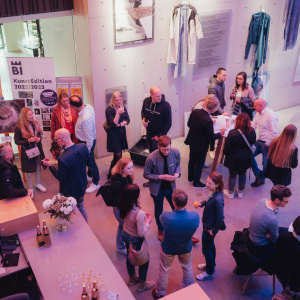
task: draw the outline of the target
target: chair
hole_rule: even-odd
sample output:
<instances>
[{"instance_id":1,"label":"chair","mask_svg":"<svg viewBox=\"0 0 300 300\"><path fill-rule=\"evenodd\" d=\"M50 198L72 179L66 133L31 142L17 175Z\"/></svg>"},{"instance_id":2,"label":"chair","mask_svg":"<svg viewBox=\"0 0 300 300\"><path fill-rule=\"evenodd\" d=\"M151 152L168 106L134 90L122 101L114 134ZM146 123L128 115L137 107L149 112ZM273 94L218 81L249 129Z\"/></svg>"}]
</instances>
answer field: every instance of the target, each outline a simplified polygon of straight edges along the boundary
<instances>
[{"instance_id":1,"label":"chair","mask_svg":"<svg viewBox=\"0 0 300 300\"><path fill-rule=\"evenodd\" d=\"M27 293L19 293L21 294L17 294L5 297L0 299L1 300L30 300L30 298Z\"/></svg>"}]
</instances>

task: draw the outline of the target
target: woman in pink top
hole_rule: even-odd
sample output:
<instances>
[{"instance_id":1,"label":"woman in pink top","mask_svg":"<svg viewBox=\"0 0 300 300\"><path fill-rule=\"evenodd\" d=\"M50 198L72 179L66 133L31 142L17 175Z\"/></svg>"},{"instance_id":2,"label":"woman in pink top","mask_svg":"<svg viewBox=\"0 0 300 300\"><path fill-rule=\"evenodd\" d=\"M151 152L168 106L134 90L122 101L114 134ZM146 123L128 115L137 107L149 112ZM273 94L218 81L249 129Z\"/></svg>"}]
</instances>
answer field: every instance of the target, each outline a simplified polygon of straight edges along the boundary
<instances>
[{"instance_id":1,"label":"woman in pink top","mask_svg":"<svg viewBox=\"0 0 300 300\"><path fill-rule=\"evenodd\" d=\"M119 203L120 218L124 219L123 232L122 236L128 252L130 241L135 246L136 250L140 250L143 242L145 238L144 237L148 230L150 226L151 220L151 215L146 213L140 209L139 202L140 190L137 184L127 184L122 191ZM139 266L139 277L136 276L135 270L135 266L131 264L128 258L128 254L127 253L126 264L127 269L129 276L129 280L128 285L131 286L139 283L138 288L138 292L142 292L153 288L155 284L154 281L146 281L147 274L149 263L149 261L143 265Z\"/></svg>"}]
</instances>

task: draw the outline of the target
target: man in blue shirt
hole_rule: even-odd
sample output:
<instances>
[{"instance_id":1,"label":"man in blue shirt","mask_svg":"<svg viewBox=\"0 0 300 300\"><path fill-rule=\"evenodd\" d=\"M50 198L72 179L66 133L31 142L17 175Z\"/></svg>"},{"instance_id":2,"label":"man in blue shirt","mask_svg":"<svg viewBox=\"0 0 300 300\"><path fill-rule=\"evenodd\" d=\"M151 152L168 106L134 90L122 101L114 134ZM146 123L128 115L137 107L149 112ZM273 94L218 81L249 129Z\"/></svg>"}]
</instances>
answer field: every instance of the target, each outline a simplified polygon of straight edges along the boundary
<instances>
[{"instance_id":1,"label":"man in blue shirt","mask_svg":"<svg viewBox=\"0 0 300 300\"><path fill-rule=\"evenodd\" d=\"M168 274L174 260L175 255L177 255L183 271L183 277L182 284L183 288L192 284L193 284L192 263L192 237L199 226L200 221L198 213L194 211L190 212L186 211L187 195L181 189L175 189L173 192L172 201L175 208L173 212L163 212L160 217L160 220L164 230L164 236L161 244L160 259L160 264L159 275L156 286L152 291L153 299L159 299L165 296L168 282Z\"/></svg>"}]
</instances>

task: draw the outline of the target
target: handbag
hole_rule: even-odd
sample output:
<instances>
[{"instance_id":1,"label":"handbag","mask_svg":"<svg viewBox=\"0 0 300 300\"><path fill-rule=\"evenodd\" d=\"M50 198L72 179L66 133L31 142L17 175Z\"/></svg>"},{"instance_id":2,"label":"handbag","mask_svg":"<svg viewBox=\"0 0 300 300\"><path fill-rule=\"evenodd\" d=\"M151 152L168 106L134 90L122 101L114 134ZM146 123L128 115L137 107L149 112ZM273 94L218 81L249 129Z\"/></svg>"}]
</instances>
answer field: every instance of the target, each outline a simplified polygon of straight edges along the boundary
<instances>
[{"instance_id":1,"label":"handbag","mask_svg":"<svg viewBox=\"0 0 300 300\"><path fill-rule=\"evenodd\" d=\"M130 263L135 266L139 266L143 265L149 261L150 260L149 253L148 245L145 239L144 239L140 250L136 250L135 247L135 246L132 242L132 240L130 241L128 253L128 258Z\"/></svg>"},{"instance_id":2,"label":"handbag","mask_svg":"<svg viewBox=\"0 0 300 300\"><path fill-rule=\"evenodd\" d=\"M241 102L245 110L249 112L252 112L256 109L253 106L253 104L250 98L245 97L241 97Z\"/></svg>"},{"instance_id":3,"label":"handbag","mask_svg":"<svg viewBox=\"0 0 300 300\"><path fill-rule=\"evenodd\" d=\"M108 124L107 120L105 120L103 124L103 129L104 127L105 132L109 132L107 131L109 130L111 126L109 125Z\"/></svg>"},{"instance_id":4,"label":"handbag","mask_svg":"<svg viewBox=\"0 0 300 300\"><path fill-rule=\"evenodd\" d=\"M113 194L114 194L113 191L111 184L112 184L111 180L108 180L105 184L100 187L96 194L96 196L101 195L104 201L107 206L116 207L119 199L116 199Z\"/></svg>"},{"instance_id":5,"label":"handbag","mask_svg":"<svg viewBox=\"0 0 300 300\"><path fill-rule=\"evenodd\" d=\"M242 133L240 129L238 129L238 131L242 136L248 146L252 152L253 154L255 152L256 148L254 145L250 146L250 145L244 134Z\"/></svg>"},{"instance_id":6,"label":"handbag","mask_svg":"<svg viewBox=\"0 0 300 300\"><path fill-rule=\"evenodd\" d=\"M26 155L28 159L31 159L40 155L40 153L39 148L35 145L36 146L27 150L24 147Z\"/></svg>"}]
</instances>

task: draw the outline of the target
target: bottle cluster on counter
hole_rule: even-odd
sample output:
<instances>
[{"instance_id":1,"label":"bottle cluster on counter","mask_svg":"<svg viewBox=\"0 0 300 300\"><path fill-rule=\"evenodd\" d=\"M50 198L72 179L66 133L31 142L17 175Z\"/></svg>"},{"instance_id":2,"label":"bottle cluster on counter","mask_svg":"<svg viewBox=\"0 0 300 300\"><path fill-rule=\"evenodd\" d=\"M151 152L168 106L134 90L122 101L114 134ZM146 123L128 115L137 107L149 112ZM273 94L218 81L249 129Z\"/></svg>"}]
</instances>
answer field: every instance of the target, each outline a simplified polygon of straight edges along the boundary
<instances>
[{"instance_id":1,"label":"bottle cluster on counter","mask_svg":"<svg viewBox=\"0 0 300 300\"><path fill-rule=\"evenodd\" d=\"M44 233L41 233L40 226L37 226L37 233L36 238L38 248L39 247L49 247L51 244L51 240L49 230L46 224L46 222L47 221L43 220L43 225L42 232Z\"/></svg>"},{"instance_id":2,"label":"bottle cluster on counter","mask_svg":"<svg viewBox=\"0 0 300 300\"><path fill-rule=\"evenodd\" d=\"M83 285L81 299L81 300L85 299L83 300L100 300L100 295L99 290L98 290L96 281L93 281L93 287L91 293L91 298L90 298L85 285Z\"/></svg>"}]
</instances>

